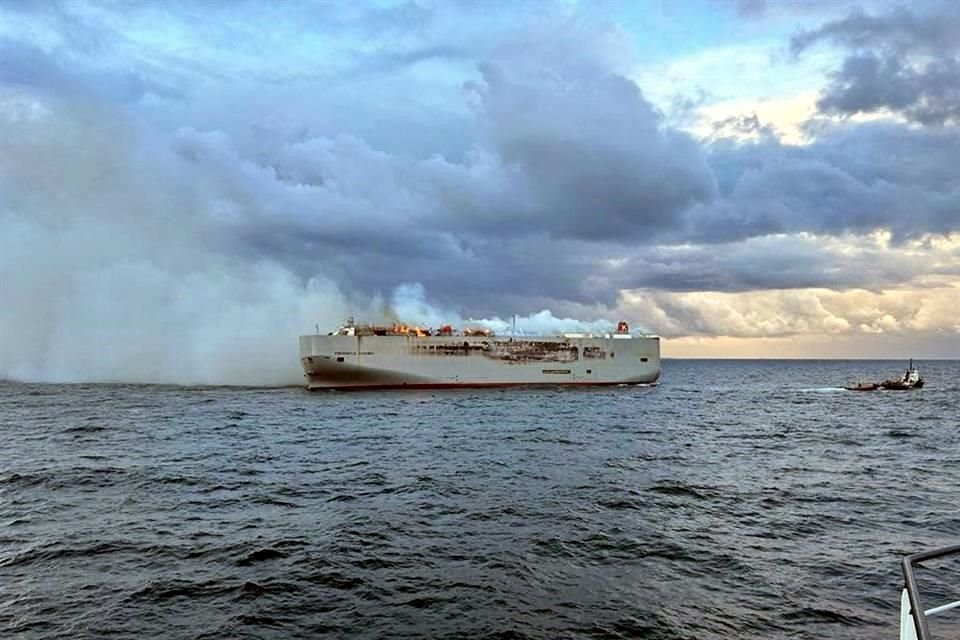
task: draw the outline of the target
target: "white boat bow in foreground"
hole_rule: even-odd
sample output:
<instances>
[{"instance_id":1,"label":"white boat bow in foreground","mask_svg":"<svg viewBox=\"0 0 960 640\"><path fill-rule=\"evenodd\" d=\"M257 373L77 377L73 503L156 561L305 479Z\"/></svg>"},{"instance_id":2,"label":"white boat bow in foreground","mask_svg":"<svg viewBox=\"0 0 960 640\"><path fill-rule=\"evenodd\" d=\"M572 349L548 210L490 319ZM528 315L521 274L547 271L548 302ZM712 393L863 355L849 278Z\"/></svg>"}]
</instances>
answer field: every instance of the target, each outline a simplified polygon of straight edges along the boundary
<instances>
[{"instance_id":1,"label":"white boat bow in foreground","mask_svg":"<svg viewBox=\"0 0 960 640\"><path fill-rule=\"evenodd\" d=\"M940 614L960 606L960 600L949 602L929 608L925 608L926 604L922 601L915 570L925 562L960 554L960 545L955 545L910 555L901 560L905 584L901 595L900 640L931 640L935 637L930 632L928 618L935 615Z\"/></svg>"}]
</instances>

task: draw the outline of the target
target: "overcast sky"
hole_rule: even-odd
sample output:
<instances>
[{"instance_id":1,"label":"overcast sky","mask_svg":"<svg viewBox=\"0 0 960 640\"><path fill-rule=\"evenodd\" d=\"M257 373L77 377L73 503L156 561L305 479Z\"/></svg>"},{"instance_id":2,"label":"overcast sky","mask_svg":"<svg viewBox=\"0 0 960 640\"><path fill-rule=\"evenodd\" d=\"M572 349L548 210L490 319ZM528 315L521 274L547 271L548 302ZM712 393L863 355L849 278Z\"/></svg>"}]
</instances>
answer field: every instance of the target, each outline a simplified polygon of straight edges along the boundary
<instances>
[{"instance_id":1,"label":"overcast sky","mask_svg":"<svg viewBox=\"0 0 960 640\"><path fill-rule=\"evenodd\" d=\"M344 317L395 314L411 323L518 316L529 330L624 319L663 336L665 356L960 357L960 2L659 2L181 2L65 3L0 1L0 377L52 380L273 381L289 375L289 348L298 333L334 326Z\"/></svg>"}]
</instances>

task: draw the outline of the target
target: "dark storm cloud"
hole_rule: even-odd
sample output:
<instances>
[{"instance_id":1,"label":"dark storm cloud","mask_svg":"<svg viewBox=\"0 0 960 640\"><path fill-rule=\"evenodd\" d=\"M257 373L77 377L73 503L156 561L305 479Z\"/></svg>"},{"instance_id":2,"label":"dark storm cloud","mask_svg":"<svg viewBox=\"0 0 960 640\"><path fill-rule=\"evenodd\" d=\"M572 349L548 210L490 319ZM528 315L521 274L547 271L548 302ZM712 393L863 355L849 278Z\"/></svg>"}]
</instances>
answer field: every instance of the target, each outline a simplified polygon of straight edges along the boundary
<instances>
[{"instance_id":1,"label":"dark storm cloud","mask_svg":"<svg viewBox=\"0 0 960 640\"><path fill-rule=\"evenodd\" d=\"M700 149L688 135L667 128L633 82L610 70L613 62L628 54L621 33L562 27L534 33L526 46L511 42L480 68L482 81L467 85L475 108L478 143L462 162L452 162L438 156L417 162L373 150L362 141L346 136L310 139L260 153L259 163L285 182L313 189L279 190L266 173L241 181L274 192L272 209L286 212L280 219L302 233L328 235L339 226L350 225L359 232L339 241L376 243L377 234L390 234L398 244L426 229L489 238L538 236L645 244L676 230L684 210L693 203L708 201L715 193L713 178ZM221 158L236 152L220 148L205 152Z\"/></svg>"},{"instance_id":2,"label":"dark storm cloud","mask_svg":"<svg viewBox=\"0 0 960 640\"><path fill-rule=\"evenodd\" d=\"M471 309L492 313L508 287L519 313L535 310L520 300L565 300L585 305L613 306L621 288L647 288L682 291L710 290L717 291L811 287L870 287L879 282L906 282L932 267L924 261L884 263L882 249L846 254L813 237L799 238L795 234L813 233L825 238L890 229L897 241L960 230L960 176L952 167L953 150L960 147L960 132L952 128L912 129L889 123L869 123L822 129L816 142L806 147L787 146L770 139L748 144L715 144L708 156L719 186L716 198L685 210L679 220L649 229L651 237L620 227L633 241L559 234L542 215L527 180L497 155L477 156L466 166L435 159L411 165L352 144L312 141L285 152L287 172L327 173L326 190L335 185L356 197L365 181L380 185L379 196L347 211L313 193L314 214L305 202L297 217L285 219L288 238L276 245L274 256L283 256L298 239L314 237L319 244L301 253L303 269L322 261L343 279L365 290L384 290L406 281L420 281L435 298L452 304L469 289ZM587 222L603 221L605 200L598 198L596 217L584 216ZM255 228L268 235L281 232L266 221ZM658 238L687 248L658 247ZM514 220L501 217L506 210L518 213ZM484 224L462 218L470 211ZM350 221L341 229L330 218Z\"/></svg>"},{"instance_id":3,"label":"dark storm cloud","mask_svg":"<svg viewBox=\"0 0 960 640\"><path fill-rule=\"evenodd\" d=\"M641 288L680 291L732 291L808 287L866 287L878 282L905 282L923 272L923 265L884 264L880 252L847 254L792 235L764 238L773 234L869 232L881 228L893 229L900 239L956 229L958 178L949 161L959 141L955 129L909 129L899 125L874 123L824 129L808 147L785 146L770 138L751 144L716 143L708 155L716 196L651 224L645 219L617 221L602 193L578 219L585 226L614 223L619 237L577 231L559 212L553 220L542 203L546 187L526 171L531 160L490 135L491 143L460 164L439 158L417 161L381 152L354 137L322 138L301 130L287 142L246 154L226 134L180 130L169 146L184 165L184 182L168 188L195 193L206 245L231 255L283 264L304 278L321 272L350 290L385 294L405 282L421 282L434 300L485 315L501 312L506 289L517 313L533 312L546 300L612 308L621 289ZM523 132L529 125L512 110L483 112L489 103L483 99L477 104L484 126ZM598 163L607 147L600 128L581 127L584 144L595 144ZM560 133L577 120L560 118ZM658 245L658 240L681 244L681 249ZM907 168L897 159L913 158Z\"/></svg>"},{"instance_id":4,"label":"dark storm cloud","mask_svg":"<svg viewBox=\"0 0 960 640\"><path fill-rule=\"evenodd\" d=\"M829 22L814 30L800 32L791 39L790 48L796 56L819 42L828 42L849 49L849 53L838 70L831 74L831 82L824 90L817 106L825 112L844 114L869 113L887 108L921 124L940 124L960 118L960 41L956 35L960 29L960 7L956 4L921 5L919 10L900 7L882 15L873 15L857 10L842 19Z\"/></svg>"},{"instance_id":5,"label":"dark storm cloud","mask_svg":"<svg viewBox=\"0 0 960 640\"><path fill-rule=\"evenodd\" d=\"M667 128L635 83L602 64L621 45L616 34L601 34L594 46L601 59L576 54L569 49L583 45L585 34L561 30L523 47L505 47L494 60L481 66L483 83L471 86L478 100L478 113L488 146L513 180L520 181L525 200L493 222L534 226L557 237L617 241L647 241L674 227L681 212L692 204L711 199L716 188L700 149L687 134Z\"/></svg>"},{"instance_id":6,"label":"dark storm cloud","mask_svg":"<svg viewBox=\"0 0 960 640\"><path fill-rule=\"evenodd\" d=\"M544 309L543 300L612 305L616 302L617 291L605 286L594 287L588 284L599 268L588 256L597 247L583 247L575 243L551 241L543 238L517 240L476 238L469 252L450 251L442 258L432 259L426 255L417 255L405 260L392 260L382 254L366 256L365 268L359 275L358 284L369 291L388 291L404 282L418 282L441 304L463 308L471 315L488 316L503 312L503 298L508 295L511 300L511 310L524 315ZM337 264L342 273L349 269L349 260L344 256ZM577 254L575 249L587 249L587 254Z\"/></svg>"},{"instance_id":7,"label":"dark storm cloud","mask_svg":"<svg viewBox=\"0 0 960 640\"><path fill-rule=\"evenodd\" d=\"M832 81L818 101L818 107L825 112L846 114L869 113L884 109L900 113L910 119L923 124L940 124L960 118L960 62L955 57L929 62L916 69L902 57L894 55L880 56L873 53L853 54L845 60L840 70L832 75Z\"/></svg>"},{"instance_id":8,"label":"dark storm cloud","mask_svg":"<svg viewBox=\"0 0 960 640\"><path fill-rule=\"evenodd\" d=\"M952 274L948 264L933 268L926 257L905 255L887 262L888 251L880 246L865 245L857 248L815 236L797 237L784 235L763 237L722 245L655 246L611 251L611 247L582 242L554 243L522 242L514 246L490 247L475 264L484 268L492 266L489 275L478 269L471 273L471 282L482 281L480 289L483 301L495 308L496 296L502 293L502 282L510 283L510 290L523 296L541 295L586 305L613 306L621 289L639 289L684 292L708 291L727 292L815 287L840 288L873 288L878 282L895 283L908 281L921 274ZM437 278L436 290L445 291L442 278ZM546 269L541 261L550 261ZM526 252L518 255L517 248Z\"/></svg>"},{"instance_id":9,"label":"dark storm cloud","mask_svg":"<svg viewBox=\"0 0 960 640\"><path fill-rule=\"evenodd\" d=\"M842 242L833 243L818 237L769 236L727 245L720 250L715 246L695 246L682 249L659 248L635 260L620 283L622 288L640 288L673 291L700 291L745 292L755 290L793 289L815 287L839 289L856 288L873 288L878 283L897 283L909 281L919 275L932 273L949 274L949 269L931 269L930 262L921 256L899 256L896 261L888 261L889 252L883 247L866 245L854 248Z\"/></svg>"},{"instance_id":10,"label":"dark storm cloud","mask_svg":"<svg viewBox=\"0 0 960 640\"><path fill-rule=\"evenodd\" d=\"M710 157L723 197L710 204L692 208L688 213L690 239L702 242L734 241L767 234L808 232L826 234L865 233L878 229L889 229L898 241L933 233L942 234L960 231L960 175L955 170L951 159L960 141L960 130L955 128L917 129L893 123L864 123L856 125L834 126L822 129L813 143L802 147L782 145L773 140L752 144L715 144Z\"/></svg>"}]
</instances>

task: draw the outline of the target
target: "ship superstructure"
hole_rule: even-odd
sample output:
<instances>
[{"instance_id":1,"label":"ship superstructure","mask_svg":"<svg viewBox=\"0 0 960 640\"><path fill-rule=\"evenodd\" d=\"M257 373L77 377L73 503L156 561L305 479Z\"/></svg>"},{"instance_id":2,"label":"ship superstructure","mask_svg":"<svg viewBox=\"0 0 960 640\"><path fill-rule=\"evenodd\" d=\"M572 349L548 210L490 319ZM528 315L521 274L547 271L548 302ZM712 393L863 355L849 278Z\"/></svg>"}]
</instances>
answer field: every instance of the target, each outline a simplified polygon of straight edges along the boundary
<instances>
[{"instance_id":1,"label":"ship superstructure","mask_svg":"<svg viewBox=\"0 0 960 640\"><path fill-rule=\"evenodd\" d=\"M660 352L658 336L631 334L626 322L619 322L616 332L598 334L588 333L565 333L554 336L498 336L486 328L466 328L458 330L448 325L435 330L396 324L388 326L359 325L350 321L328 335L304 335L299 338L300 357L309 389L424 388L504 386L515 385L605 385L653 383L660 376Z\"/></svg>"}]
</instances>

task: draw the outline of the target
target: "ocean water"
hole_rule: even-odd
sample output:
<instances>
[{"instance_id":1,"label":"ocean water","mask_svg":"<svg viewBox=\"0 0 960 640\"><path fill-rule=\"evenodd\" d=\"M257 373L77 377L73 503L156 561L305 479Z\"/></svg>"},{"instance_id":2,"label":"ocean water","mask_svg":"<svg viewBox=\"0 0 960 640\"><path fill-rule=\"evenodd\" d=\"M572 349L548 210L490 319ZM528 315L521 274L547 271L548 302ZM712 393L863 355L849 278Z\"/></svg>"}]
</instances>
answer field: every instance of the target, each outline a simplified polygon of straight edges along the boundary
<instances>
[{"instance_id":1,"label":"ocean water","mask_svg":"<svg viewBox=\"0 0 960 640\"><path fill-rule=\"evenodd\" d=\"M957 489L960 466L960 362L919 362L928 386L920 391L855 393L837 388L856 379L898 375L905 363L868 361L665 361L662 381L654 387L345 393L281 389L0 383L0 638L53 638L894 638L897 634L901 555L960 541Z\"/></svg>"}]
</instances>

